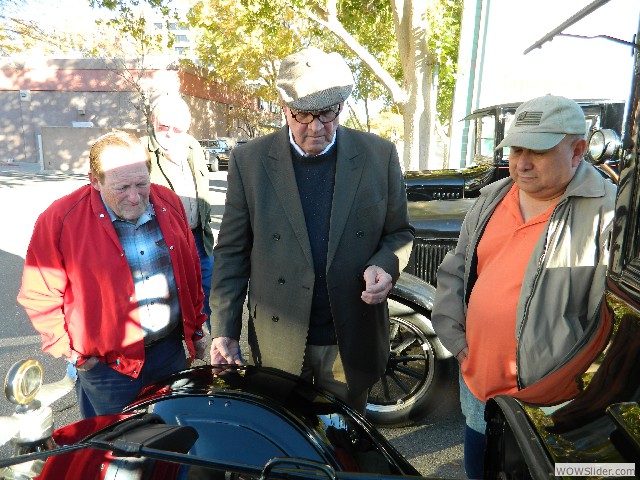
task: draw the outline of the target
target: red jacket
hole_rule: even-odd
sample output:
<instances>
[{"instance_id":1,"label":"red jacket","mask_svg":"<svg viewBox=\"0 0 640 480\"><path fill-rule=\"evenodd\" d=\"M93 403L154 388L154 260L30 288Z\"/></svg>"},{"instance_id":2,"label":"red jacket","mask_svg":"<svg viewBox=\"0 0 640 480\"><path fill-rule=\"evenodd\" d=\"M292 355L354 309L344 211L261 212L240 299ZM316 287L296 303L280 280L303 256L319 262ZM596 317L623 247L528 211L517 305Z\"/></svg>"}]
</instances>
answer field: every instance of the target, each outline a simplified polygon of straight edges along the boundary
<instances>
[{"instance_id":1,"label":"red jacket","mask_svg":"<svg viewBox=\"0 0 640 480\"><path fill-rule=\"evenodd\" d=\"M145 360L144 344L139 317L135 308L137 302L132 276L123 250L99 192L87 185L56 201L38 218L27 253L21 289L17 300L25 309L35 328L42 335L43 349L56 357L71 357L75 351L81 356L95 356L115 370L136 378ZM196 246L179 197L167 188L152 183L149 197L169 251L175 276L186 342L190 356L194 355L193 337L195 329L200 330L206 316L202 314L203 298L199 258Z\"/></svg>"}]
</instances>

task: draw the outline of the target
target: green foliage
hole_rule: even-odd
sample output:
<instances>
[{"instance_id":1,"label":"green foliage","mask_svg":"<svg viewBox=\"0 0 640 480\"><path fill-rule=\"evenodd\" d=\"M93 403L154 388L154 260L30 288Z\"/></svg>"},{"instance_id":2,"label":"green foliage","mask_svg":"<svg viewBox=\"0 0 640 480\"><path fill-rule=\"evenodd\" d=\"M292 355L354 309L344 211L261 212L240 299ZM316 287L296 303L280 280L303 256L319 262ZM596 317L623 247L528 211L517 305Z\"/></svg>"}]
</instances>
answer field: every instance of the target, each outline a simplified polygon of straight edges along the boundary
<instances>
[{"instance_id":1,"label":"green foliage","mask_svg":"<svg viewBox=\"0 0 640 480\"><path fill-rule=\"evenodd\" d=\"M437 57L439 72L439 80L437 100L437 113L441 124L447 124L452 114L453 100L457 68L457 63L463 4L463 0L440 0L429 13L427 20L430 33L428 40L428 47Z\"/></svg>"},{"instance_id":2,"label":"green foliage","mask_svg":"<svg viewBox=\"0 0 640 480\"><path fill-rule=\"evenodd\" d=\"M265 87L258 90L263 98L276 99L275 91L271 86L275 79L277 61L284 56L311 44L329 51L337 51L343 55L352 68L356 82L353 97L359 101L380 100L389 107L393 104L387 89L379 83L367 66L339 39L313 19L327 21L332 13L356 41L365 48L400 85L404 82L394 25L391 0L342 0L335 2L327 0L242 0L238 3L227 0L200 0L192 10L190 24L201 24L209 30L198 49L205 64L212 64L216 77L231 85L258 84ZM439 87L437 101L438 117L441 123L448 123L452 108L463 0L436 0L428 11L427 26L429 49L435 56L439 73ZM253 68L247 68L248 58L243 61L240 69L238 56L257 58ZM260 68L257 61L264 53L269 55L264 61L264 66ZM259 44L268 38L268 49L264 50ZM225 54L224 49L233 50L230 54ZM336 12L328 11L335 4ZM216 15L205 14L216 10ZM232 68L224 68L226 63Z\"/></svg>"},{"instance_id":3,"label":"green foliage","mask_svg":"<svg viewBox=\"0 0 640 480\"><path fill-rule=\"evenodd\" d=\"M210 71L211 78L225 84L232 90L239 92L247 92L268 100L276 100L275 82L279 59L290 53L293 46L306 42L304 35L307 30L306 26L296 22L290 12L284 12L271 22L255 16L255 12L235 0L226 0L210 1L202 0L195 3L187 16L190 27L200 31L196 49L200 63Z\"/></svg>"}]
</instances>

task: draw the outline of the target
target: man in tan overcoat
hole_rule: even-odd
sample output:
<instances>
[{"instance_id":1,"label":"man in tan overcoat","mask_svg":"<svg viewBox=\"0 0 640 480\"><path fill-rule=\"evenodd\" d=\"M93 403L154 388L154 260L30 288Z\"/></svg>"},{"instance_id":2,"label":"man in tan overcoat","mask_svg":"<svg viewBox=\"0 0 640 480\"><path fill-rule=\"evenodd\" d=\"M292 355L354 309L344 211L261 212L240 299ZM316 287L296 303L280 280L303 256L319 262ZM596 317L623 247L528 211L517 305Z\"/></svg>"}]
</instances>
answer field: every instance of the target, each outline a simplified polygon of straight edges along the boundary
<instances>
[{"instance_id":1,"label":"man in tan overcoat","mask_svg":"<svg viewBox=\"0 0 640 480\"><path fill-rule=\"evenodd\" d=\"M212 363L242 363L238 343L242 326L242 311L248 288L249 338L253 363L284 370L311 381L364 413L368 389L384 373L389 353L389 326L386 297L408 260L413 241L413 230L409 223L405 188L395 145L377 136L339 126L339 116L354 84L351 71L338 53L327 54L312 47L283 58L276 83L287 125L273 134L261 137L233 150L229 165L227 198L215 255L211 297Z\"/></svg>"}]
</instances>

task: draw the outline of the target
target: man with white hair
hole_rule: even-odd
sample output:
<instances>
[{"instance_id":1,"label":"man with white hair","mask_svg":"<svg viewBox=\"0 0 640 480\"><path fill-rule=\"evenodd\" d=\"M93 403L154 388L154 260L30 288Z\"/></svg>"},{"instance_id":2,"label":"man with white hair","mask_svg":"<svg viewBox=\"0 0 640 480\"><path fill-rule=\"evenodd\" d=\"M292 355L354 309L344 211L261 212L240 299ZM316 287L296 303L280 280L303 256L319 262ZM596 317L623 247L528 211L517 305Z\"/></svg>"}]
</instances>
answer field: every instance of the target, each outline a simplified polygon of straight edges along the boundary
<instances>
[{"instance_id":1,"label":"man with white hair","mask_svg":"<svg viewBox=\"0 0 640 480\"><path fill-rule=\"evenodd\" d=\"M406 193L395 145L377 136L339 126L339 116L354 84L351 72L341 55L309 47L282 59L276 82L287 124L276 132L234 149L230 158L226 202L218 242L215 249L216 265L212 280L211 363L242 363L238 347L244 301L248 290L249 340L254 363L286 370L325 389L363 413L365 409L368 388L378 380L386 368L389 352L389 325L386 297L408 260L414 235L408 219Z\"/></svg>"},{"instance_id":2,"label":"man with white hair","mask_svg":"<svg viewBox=\"0 0 640 480\"><path fill-rule=\"evenodd\" d=\"M148 137L141 139L150 152L152 166L151 173L151 182L171 188L181 199L189 220L190 226L197 246L200 259L204 294L204 312L207 318L206 322L208 329L210 315L209 296L211 285L211 275L214 261L213 252L214 237L210 224L211 207L210 203L209 176L203 149L195 138L188 133L191 123L191 116L189 108L183 98L176 94L163 94L154 102L151 117L152 129Z\"/></svg>"}]
</instances>

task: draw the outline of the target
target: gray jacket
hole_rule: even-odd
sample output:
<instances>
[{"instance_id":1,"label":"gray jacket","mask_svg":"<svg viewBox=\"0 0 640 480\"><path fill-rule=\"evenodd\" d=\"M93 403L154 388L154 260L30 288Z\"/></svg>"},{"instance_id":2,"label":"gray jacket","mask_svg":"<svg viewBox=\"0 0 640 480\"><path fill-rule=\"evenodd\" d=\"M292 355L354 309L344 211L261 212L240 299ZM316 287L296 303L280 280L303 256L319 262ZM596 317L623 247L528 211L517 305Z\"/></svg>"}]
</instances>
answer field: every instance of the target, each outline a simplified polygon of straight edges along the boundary
<instances>
[{"instance_id":1,"label":"gray jacket","mask_svg":"<svg viewBox=\"0 0 640 480\"><path fill-rule=\"evenodd\" d=\"M293 166L288 128L284 127L272 134L252 140L246 145L233 150L230 158L225 210L216 247L211 296L211 337L222 336L240 338L242 311L248 287L250 316L248 328L253 360L258 364L283 370L299 375L303 364L315 278L313 258ZM413 242L413 230L409 223L406 194L396 150L393 144L376 136L340 126L337 131L337 159L327 258L326 275L332 314L340 352L350 391L359 392L369 387L385 372L389 354L389 326L387 304L367 305L360 298L363 288L362 275L367 265L377 265L389 273L395 282L408 261Z\"/></svg>"},{"instance_id":2,"label":"gray jacket","mask_svg":"<svg viewBox=\"0 0 640 480\"><path fill-rule=\"evenodd\" d=\"M598 325L609 253L610 230L613 218L616 188L610 181L603 179L595 169L583 160L550 218L542 235L536 244L526 269L518 302L515 334L518 345L516 354L518 385L520 389L527 387L560 368L586 344ZM513 181L508 178L482 188L480 196L465 217L457 247L446 256L439 269L437 278L438 286L432 314L432 323L443 344L455 355L467 346L465 330L467 303L476 279L477 246L486 225L497 205L513 185Z\"/></svg>"}]
</instances>

